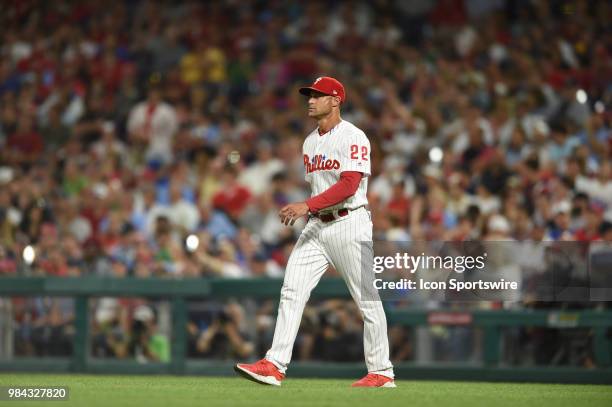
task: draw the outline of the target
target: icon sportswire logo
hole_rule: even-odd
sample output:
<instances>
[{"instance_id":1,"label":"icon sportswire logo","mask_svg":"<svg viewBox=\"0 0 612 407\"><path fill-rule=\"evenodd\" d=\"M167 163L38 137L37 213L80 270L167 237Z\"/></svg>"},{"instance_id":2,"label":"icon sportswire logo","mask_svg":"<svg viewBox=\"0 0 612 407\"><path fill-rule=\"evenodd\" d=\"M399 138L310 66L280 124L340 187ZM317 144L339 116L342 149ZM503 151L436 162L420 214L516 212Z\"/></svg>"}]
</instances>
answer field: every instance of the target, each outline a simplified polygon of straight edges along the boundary
<instances>
[{"instance_id":1,"label":"icon sportswire logo","mask_svg":"<svg viewBox=\"0 0 612 407\"><path fill-rule=\"evenodd\" d=\"M320 154L316 155L311 159L307 154L304 154L304 164L307 174L315 171L340 169L340 162L335 159L327 159L324 155Z\"/></svg>"}]
</instances>

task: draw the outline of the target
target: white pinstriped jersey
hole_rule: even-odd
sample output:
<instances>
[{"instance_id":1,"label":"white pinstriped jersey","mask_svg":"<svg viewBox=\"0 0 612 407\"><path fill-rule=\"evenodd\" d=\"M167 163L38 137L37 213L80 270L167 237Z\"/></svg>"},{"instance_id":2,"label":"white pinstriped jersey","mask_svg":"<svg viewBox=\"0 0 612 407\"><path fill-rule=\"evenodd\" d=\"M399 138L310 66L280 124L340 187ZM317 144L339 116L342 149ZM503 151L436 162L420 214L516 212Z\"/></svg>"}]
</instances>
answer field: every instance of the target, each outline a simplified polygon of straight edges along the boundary
<instances>
[{"instance_id":1,"label":"white pinstriped jersey","mask_svg":"<svg viewBox=\"0 0 612 407\"><path fill-rule=\"evenodd\" d=\"M341 120L341 122L325 134L319 135L318 128L309 134L303 143L303 156L306 175L305 179L310 184L312 192L311 196L315 196L323 192L339 181L341 172L348 171L362 172L364 175L355 194L339 204L326 208L322 211L344 208L354 209L367 204L367 192L368 178L371 174L370 151L370 143L364 132L348 121Z\"/></svg>"}]
</instances>

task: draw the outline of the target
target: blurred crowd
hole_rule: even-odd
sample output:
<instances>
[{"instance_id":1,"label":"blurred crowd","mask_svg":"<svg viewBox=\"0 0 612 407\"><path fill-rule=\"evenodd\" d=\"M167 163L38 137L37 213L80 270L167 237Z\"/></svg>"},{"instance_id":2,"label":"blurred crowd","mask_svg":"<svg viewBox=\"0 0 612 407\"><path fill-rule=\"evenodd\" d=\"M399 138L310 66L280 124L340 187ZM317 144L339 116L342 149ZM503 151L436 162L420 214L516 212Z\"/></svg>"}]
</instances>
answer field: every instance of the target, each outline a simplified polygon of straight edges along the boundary
<instances>
[{"instance_id":1,"label":"blurred crowd","mask_svg":"<svg viewBox=\"0 0 612 407\"><path fill-rule=\"evenodd\" d=\"M225 2L198 3L116 2L110 7L91 1L72 3L9 2L2 7L0 78L0 271L64 276L88 274L145 277L150 275L243 277L257 275L280 276L299 228L284 228L276 218L280 206L309 196L303 177L301 142L314 125L304 114L305 103L295 88L324 73L342 79L349 95L342 116L365 130L373 144L373 173L369 190L377 240L460 240L485 238L494 231L516 239L591 240L612 239L612 183L610 121L611 73L609 2L579 1L569 3L444 0L412 2ZM24 263L22 254L28 245L33 248L33 258Z\"/></svg>"},{"instance_id":2,"label":"blurred crowd","mask_svg":"<svg viewBox=\"0 0 612 407\"><path fill-rule=\"evenodd\" d=\"M612 241L612 147L610 107L612 103L611 4L604 0L559 2L490 0L340 1L111 2L5 1L0 14L0 275L209 277L280 277L303 222L292 228L281 226L276 214L283 205L309 197L301 154L302 140L316 125L305 116L305 103L296 88L323 74L340 78L348 92L341 116L362 128L371 140L373 173L368 187L376 240L423 240ZM190 324L190 352L204 355L216 347L213 334ZM314 334L302 341L304 354L321 349ZM150 314L141 310L142 332L149 332ZM214 329L238 340L221 320ZM346 327L354 322L335 316ZM346 350L330 348L330 355Z\"/></svg>"},{"instance_id":3,"label":"blurred crowd","mask_svg":"<svg viewBox=\"0 0 612 407\"><path fill-rule=\"evenodd\" d=\"M139 298L119 298L103 297L90 302L90 330L89 353L95 358L134 359L141 363L159 362L166 363L171 361L171 348L178 345L173 337L170 304L166 301L151 301ZM230 360L262 358L272 342L276 312L275 302L270 300L258 301L244 300L190 302L188 308L188 322L186 328L186 356L191 359L211 359ZM307 306L294 349L294 360L311 360L343 362L360 362L363 357L363 326L355 302L337 299L310 302ZM29 298L13 300L13 311L16 318L14 329L14 356L56 357L72 355L74 336L74 301L69 298ZM390 338L393 361L398 362L413 359L413 342L411 330L398 325L390 327Z\"/></svg>"}]
</instances>

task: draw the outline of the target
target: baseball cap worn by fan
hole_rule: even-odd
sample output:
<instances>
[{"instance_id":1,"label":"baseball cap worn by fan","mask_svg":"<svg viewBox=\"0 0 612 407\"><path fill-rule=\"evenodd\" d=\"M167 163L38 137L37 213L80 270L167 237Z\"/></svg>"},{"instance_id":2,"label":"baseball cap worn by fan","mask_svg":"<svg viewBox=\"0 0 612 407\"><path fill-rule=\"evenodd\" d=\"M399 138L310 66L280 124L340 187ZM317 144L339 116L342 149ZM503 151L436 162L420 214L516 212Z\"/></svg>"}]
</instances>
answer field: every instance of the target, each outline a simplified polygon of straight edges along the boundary
<instances>
[{"instance_id":1,"label":"baseball cap worn by fan","mask_svg":"<svg viewBox=\"0 0 612 407\"><path fill-rule=\"evenodd\" d=\"M341 82L331 77L320 77L315 80L311 86L307 87L303 87L298 90L303 95L309 96L311 91L319 92L326 95L335 96L339 97L342 104L345 100L345 91L344 87Z\"/></svg>"}]
</instances>

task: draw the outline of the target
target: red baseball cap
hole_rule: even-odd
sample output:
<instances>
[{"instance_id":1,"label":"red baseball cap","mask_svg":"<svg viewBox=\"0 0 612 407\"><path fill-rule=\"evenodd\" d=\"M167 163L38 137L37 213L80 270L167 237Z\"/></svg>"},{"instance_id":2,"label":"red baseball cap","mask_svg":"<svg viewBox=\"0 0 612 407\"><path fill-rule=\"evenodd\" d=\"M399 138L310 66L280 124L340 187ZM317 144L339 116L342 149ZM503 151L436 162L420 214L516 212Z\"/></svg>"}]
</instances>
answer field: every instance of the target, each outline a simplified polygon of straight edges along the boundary
<instances>
[{"instance_id":1,"label":"red baseball cap","mask_svg":"<svg viewBox=\"0 0 612 407\"><path fill-rule=\"evenodd\" d=\"M331 77L320 77L315 80L311 86L307 87L303 87L298 90L303 95L309 96L311 91L315 91L327 95L340 97L341 103L345 101L345 91L344 87L341 82Z\"/></svg>"}]
</instances>

